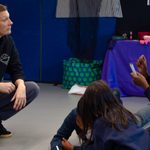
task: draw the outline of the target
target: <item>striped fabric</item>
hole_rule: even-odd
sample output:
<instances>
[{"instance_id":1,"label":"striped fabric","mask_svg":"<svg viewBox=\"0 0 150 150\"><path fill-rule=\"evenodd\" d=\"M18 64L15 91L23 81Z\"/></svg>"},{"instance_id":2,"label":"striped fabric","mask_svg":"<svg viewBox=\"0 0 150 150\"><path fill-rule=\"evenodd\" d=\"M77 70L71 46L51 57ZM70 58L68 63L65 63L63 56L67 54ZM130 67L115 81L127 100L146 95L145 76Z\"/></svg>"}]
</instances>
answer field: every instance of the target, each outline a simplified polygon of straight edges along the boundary
<instances>
[{"instance_id":1,"label":"striped fabric","mask_svg":"<svg viewBox=\"0 0 150 150\"><path fill-rule=\"evenodd\" d=\"M56 17L60 18L63 17L122 17L122 12L121 7L120 0L58 0L57 2Z\"/></svg>"},{"instance_id":2,"label":"striped fabric","mask_svg":"<svg viewBox=\"0 0 150 150\"><path fill-rule=\"evenodd\" d=\"M56 16L58 18L67 17L71 17L69 16L70 12L70 2L69 4L70 0L57 0Z\"/></svg>"},{"instance_id":3,"label":"striped fabric","mask_svg":"<svg viewBox=\"0 0 150 150\"><path fill-rule=\"evenodd\" d=\"M101 6L99 14L100 17L119 17L117 18L122 17L123 17L122 12L120 1L121 0L102 0Z\"/></svg>"},{"instance_id":4,"label":"striped fabric","mask_svg":"<svg viewBox=\"0 0 150 150\"><path fill-rule=\"evenodd\" d=\"M100 5L102 0L58 0L57 7L56 17L98 17L100 8Z\"/></svg>"}]
</instances>

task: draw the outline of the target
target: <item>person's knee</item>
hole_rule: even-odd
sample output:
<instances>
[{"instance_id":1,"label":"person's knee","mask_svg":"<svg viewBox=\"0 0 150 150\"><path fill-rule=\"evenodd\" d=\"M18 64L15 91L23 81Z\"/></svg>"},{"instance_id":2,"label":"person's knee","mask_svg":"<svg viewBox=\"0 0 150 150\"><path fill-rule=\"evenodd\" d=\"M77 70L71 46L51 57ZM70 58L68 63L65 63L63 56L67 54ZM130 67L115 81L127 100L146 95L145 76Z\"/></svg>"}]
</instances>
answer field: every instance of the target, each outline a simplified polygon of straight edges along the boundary
<instances>
[{"instance_id":1,"label":"person's knee","mask_svg":"<svg viewBox=\"0 0 150 150\"><path fill-rule=\"evenodd\" d=\"M27 101L30 102L34 100L38 95L40 91L40 88L37 83L36 83L32 81L28 82L25 83L26 87L26 91Z\"/></svg>"},{"instance_id":2,"label":"person's knee","mask_svg":"<svg viewBox=\"0 0 150 150\"><path fill-rule=\"evenodd\" d=\"M40 91L40 88L37 83L36 83L32 81L30 84L32 84L32 90L34 93L35 97L37 97Z\"/></svg>"}]
</instances>

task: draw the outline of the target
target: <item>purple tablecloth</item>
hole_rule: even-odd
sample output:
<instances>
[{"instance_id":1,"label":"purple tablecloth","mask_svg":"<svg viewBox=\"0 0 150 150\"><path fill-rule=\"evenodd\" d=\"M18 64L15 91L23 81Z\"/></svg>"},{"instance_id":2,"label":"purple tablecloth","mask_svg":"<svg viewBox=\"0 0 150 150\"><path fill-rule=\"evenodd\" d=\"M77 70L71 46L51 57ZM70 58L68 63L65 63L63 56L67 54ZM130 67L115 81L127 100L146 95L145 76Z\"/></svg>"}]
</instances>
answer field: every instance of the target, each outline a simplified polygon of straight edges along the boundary
<instances>
[{"instance_id":1,"label":"purple tablecloth","mask_svg":"<svg viewBox=\"0 0 150 150\"><path fill-rule=\"evenodd\" d=\"M141 45L139 42L140 41L119 40L121 41L116 41L114 45L109 49L107 50L104 62L102 73L102 79L106 81L111 88L113 88L117 87L120 91L122 96L144 96L144 92L142 88L137 86L134 84L130 75L131 71L129 64L130 62L133 63L137 71L136 62L136 61L141 54L144 54L148 61L147 60L149 68L150 66L150 44Z\"/></svg>"}]
</instances>

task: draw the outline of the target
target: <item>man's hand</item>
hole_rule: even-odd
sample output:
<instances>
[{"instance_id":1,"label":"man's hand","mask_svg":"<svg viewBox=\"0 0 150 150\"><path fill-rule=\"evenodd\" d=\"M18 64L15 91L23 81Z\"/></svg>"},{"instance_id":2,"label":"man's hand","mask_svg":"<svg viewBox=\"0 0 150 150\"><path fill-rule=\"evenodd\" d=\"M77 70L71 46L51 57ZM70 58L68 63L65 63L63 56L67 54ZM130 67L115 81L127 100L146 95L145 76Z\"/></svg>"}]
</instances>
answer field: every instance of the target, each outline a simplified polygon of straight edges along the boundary
<instances>
[{"instance_id":1,"label":"man's hand","mask_svg":"<svg viewBox=\"0 0 150 150\"><path fill-rule=\"evenodd\" d=\"M13 102L14 100L14 104L13 107L15 110L19 110L23 108L24 106L25 108L26 102L26 88L24 84L24 81L23 81L19 79L19 80L16 81L16 84L17 88L15 93L12 99Z\"/></svg>"},{"instance_id":2,"label":"man's hand","mask_svg":"<svg viewBox=\"0 0 150 150\"><path fill-rule=\"evenodd\" d=\"M147 71L148 73L147 68L147 61L144 55L141 55L138 59L136 63L139 71L144 77L147 77L148 75Z\"/></svg>"},{"instance_id":3,"label":"man's hand","mask_svg":"<svg viewBox=\"0 0 150 150\"><path fill-rule=\"evenodd\" d=\"M70 142L69 144L69 141L64 138L63 138L61 142L63 146L64 150L73 150L73 146Z\"/></svg>"},{"instance_id":4,"label":"man's hand","mask_svg":"<svg viewBox=\"0 0 150 150\"><path fill-rule=\"evenodd\" d=\"M136 74L132 72L131 75L132 79L133 77L133 82L137 85L143 87L145 89L147 89L149 86L148 82L147 82L145 77L141 74L137 72L136 73Z\"/></svg>"},{"instance_id":5,"label":"man's hand","mask_svg":"<svg viewBox=\"0 0 150 150\"><path fill-rule=\"evenodd\" d=\"M13 92L16 88L15 85L11 82L1 82L0 85L0 93L4 93L9 94Z\"/></svg>"}]
</instances>

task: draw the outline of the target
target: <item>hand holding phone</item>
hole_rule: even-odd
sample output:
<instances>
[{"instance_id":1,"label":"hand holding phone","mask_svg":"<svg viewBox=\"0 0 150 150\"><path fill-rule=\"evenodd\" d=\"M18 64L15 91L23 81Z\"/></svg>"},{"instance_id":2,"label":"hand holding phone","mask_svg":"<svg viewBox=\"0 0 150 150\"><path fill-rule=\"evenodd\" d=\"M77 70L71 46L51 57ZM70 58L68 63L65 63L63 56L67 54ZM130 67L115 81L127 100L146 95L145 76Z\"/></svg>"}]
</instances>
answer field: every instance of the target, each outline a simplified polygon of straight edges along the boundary
<instances>
[{"instance_id":1,"label":"hand holding phone","mask_svg":"<svg viewBox=\"0 0 150 150\"><path fill-rule=\"evenodd\" d=\"M133 63L129 63L131 69L133 73L137 74L134 66Z\"/></svg>"}]
</instances>

